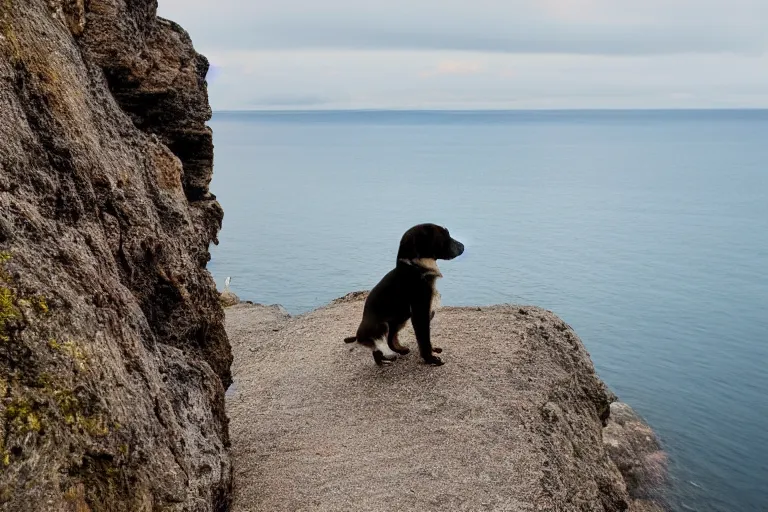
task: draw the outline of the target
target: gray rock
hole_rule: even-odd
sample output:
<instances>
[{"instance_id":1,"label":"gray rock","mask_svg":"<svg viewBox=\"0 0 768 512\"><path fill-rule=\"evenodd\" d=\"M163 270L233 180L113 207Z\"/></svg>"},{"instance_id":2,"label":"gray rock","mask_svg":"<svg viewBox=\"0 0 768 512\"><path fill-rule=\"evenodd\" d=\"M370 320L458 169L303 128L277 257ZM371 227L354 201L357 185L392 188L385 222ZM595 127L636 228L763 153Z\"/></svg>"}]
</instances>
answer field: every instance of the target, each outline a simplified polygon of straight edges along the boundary
<instances>
[{"instance_id":1,"label":"gray rock","mask_svg":"<svg viewBox=\"0 0 768 512\"><path fill-rule=\"evenodd\" d=\"M618 511L641 505L630 498L625 480L603 444L603 418L607 419L612 396L596 375L588 354L572 329L552 313L535 307L497 306L478 308L444 308L438 311L432 331L434 343L443 348L444 367L422 365L410 325L401 334L400 340L413 350L383 369L375 366L369 350L342 340L356 331L366 294L355 292L307 314L289 317L271 307L241 304L226 310L226 324L234 355L233 370L238 379L237 393L226 401L231 420L232 452L235 469L234 511L352 510L381 511L507 510Z\"/></svg>"},{"instance_id":2,"label":"gray rock","mask_svg":"<svg viewBox=\"0 0 768 512\"><path fill-rule=\"evenodd\" d=\"M624 477L630 497L646 501L645 507L654 506L654 500L662 502L668 479L667 463L668 459L667 455L662 449L656 436L648 424L627 404L620 402L615 402L610 405L610 415L606 426L603 431L603 443L609 455Z\"/></svg>"},{"instance_id":3,"label":"gray rock","mask_svg":"<svg viewBox=\"0 0 768 512\"><path fill-rule=\"evenodd\" d=\"M0 351L0 508L11 511L78 510L121 512L131 510L201 511L225 510L230 500L231 478L224 390L231 381L231 353L215 286L206 266L222 220L222 209L207 189L212 171L212 142L206 122L210 117L205 81L206 59L195 52L186 33L175 24L156 17L156 0L13 0L0 3Z\"/></svg>"},{"instance_id":4,"label":"gray rock","mask_svg":"<svg viewBox=\"0 0 768 512\"><path fill-rule=\"evenodd\" d=\"M230 307L239 304L241 301L237 295L230 291L225 291L220 294L219 299L223 307Z\"/></svg>"}]
</instances>

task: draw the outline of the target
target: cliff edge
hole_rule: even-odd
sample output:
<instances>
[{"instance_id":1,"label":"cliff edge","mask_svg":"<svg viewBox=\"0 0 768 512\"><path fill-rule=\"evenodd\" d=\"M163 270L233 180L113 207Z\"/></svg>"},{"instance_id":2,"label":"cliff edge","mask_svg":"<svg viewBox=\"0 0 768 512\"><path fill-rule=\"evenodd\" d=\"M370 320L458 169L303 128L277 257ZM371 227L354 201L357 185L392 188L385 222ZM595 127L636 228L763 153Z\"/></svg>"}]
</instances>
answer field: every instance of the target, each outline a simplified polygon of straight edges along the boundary
<instances>
[{"instance_id":1,"label":"cliff edge","mask_svg":"<svg viewBox=\"0 0 768 512\"><path fill-rule=\"evenodd\" d=\"M652 432L627 406L616 401L596 375L588 354L573 330L552 313L536 307L500 306L477 308L442 308L433 320L433 343L443 349L444 367L422 365L410 325L399 339L413 350L387 367L376 367L367 349L341 341L358 327L365 294L358 291L306 315L292 317L279 307L241 304L226 309L226 323L234 354L234 383L227 393L235 474L233 511L478 511L662 511L652 489L664 480L665 459Z\"/></svg>"},{"instance_id":2,"label":"cliff edge","mask_svg":"<svg viewBox=\"0 0 768 512\"><path fill-rule=\"evenodd\" d=\"M231 479L224 391L230 383L231 352L223 324L224 316L212 278L205 268L222 221L222 209L207 189L212 173L213 143L206 122L211 116L205 80L209 62L194 50L187 34L175 23L156 17L157 0L1 0L0 5L0 508L15 511L226 511L230 500Z\"/></svg>"}]
</instances>

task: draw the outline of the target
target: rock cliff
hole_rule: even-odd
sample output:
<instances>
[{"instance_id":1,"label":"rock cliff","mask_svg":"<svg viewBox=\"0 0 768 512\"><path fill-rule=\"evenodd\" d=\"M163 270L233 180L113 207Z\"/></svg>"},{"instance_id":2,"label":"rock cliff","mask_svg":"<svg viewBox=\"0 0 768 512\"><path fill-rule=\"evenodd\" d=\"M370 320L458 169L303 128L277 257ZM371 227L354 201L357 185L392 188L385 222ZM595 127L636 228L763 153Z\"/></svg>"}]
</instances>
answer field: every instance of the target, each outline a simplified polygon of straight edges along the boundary
<instances>
[{"instance_id":1,"label":"rock cliff","mask_svg":"<svg viewBox=\"0 0 768 512\"><path fill-rule=\"evenodd\" d=\"M235 472L233 511L449 511L662 511L653 488L663 484L664 458L652 432L608 391L596 375L587 351L571 328L550 312L534 307L445 308L438 311L433 324L433 343L443 348L444 367L431 367L421 363L410 326L401 334L401 341L413 351L387 367L376 367L367 349L341 341L356 330L366 293L354 293L306 315L292 317L279 307L239 304L227 309L227 328L234 352L234 383L228 392L227 409L231 418L232 453Z\"/></svg>"},{"instance_id":2,"label":"rock cliff","mask_svg":"<svg viewBox=\"0 0 768 512\"><path fill-rule=\"evenodd\" d=\"M0 508L15 511L227 510L232 480L223 392L230 383L231 354L217 292L207 267L210 241L215 241L224 213L207 187L211 177L213 148L210 129L204 125L211 115L205 81L208 62L193 49L189 36L176 24L156 17L156 0L0 0Z\"/></svg>"}]
</instances>

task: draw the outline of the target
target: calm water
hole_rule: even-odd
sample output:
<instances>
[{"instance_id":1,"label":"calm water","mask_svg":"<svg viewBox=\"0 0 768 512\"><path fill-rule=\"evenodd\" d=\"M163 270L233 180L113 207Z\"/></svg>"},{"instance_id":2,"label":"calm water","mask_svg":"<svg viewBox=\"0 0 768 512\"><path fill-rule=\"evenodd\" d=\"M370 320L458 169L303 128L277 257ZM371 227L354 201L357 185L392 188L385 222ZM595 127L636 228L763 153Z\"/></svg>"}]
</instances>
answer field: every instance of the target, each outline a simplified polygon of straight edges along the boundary
<instances>
[{"instance_id":1,"label":"calm water","mask_svg":"<svg viewBox=\"0 0 768 512\"><path fill-rule=\"evenodd\" d=\"M399 236L411 225L427 221L442 223L468 247L463 257L441 265L445 277L439 284L445 305L477 305L513 302L539 305L555 311L580 334L605 382L650 421L671 455L679 510L768 511L768 154L768 111L692 112L581 112L454 112L218 113L213 120L216 156L212 188L225 208L224 226L210 268L220 287L226 276L232 276L232 288L242 299L281 304L293 313L304 312L352 290L370 288L393 265Z\"/></svg>"}]
</instances>

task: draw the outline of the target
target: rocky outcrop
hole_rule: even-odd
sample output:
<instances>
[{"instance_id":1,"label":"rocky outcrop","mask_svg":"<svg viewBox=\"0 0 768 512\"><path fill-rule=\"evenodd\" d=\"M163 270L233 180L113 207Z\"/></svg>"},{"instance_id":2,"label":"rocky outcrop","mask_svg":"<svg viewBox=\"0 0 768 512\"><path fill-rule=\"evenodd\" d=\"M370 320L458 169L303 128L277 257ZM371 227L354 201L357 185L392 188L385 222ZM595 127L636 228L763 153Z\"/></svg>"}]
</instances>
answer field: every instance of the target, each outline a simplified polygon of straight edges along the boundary
<instances>
[{"instance_id":1,"label":"rocky outcrop","mask_svg":"<svg viewBox=\"0 0 768 512\"><path fill-rule=\"evenodd\" d=\"M0 508L15 511L227 510L232 479L223 391L231 383L231 354L223 323L224 316L213 280L205 268L222 219L222 209L208 190L213 155L205 78L208 62L194 50L187 34L173 23L156 17L156 0L2 0L0 12Z\"/></svg>"},{"instance_id":2,"label":"rocky outcrop","mask_svg":"<svg viewBox=\"0 0 768 512\"><path fill-rule=\"evenodd\" d=\"M240 299L237 295L230 291L224 291L220 293L219 299L223 307L228 307L233 306L240 303Z\"/></svg>"},{"instance_id":3,"label":"rocky outcrop","mask_svg":"<svg viewBox=\"0 0 768 512\"><path fill-rule=\"evenodd\" d=\"M441 308L433 323L433 343L443 348L444 367L432 367L420 363L410 325L400 337L413 351L389 366L378 368L367 349L341 342L356 329L366 293L352 293L304 316L292 317L279 307L241 304L226 309L227 330L233 347L235 380L227 398L235 473L234 511L316 510L417 511L470 510L516 511L653 510L654 502L636 500L632 482L621 472L605 443L605 429L623 420L611 417L612 395L599 380L584 346L570 327L552 313L536 307Z\"/></svg>"},{"instance_id":4,"label":"rocky outcrop","mask_svg":"<svg viewBox=\"0 0 768 512\"><path fill-rule=\"evenodd\" d=\"M235 293L230 290L230 284L231 278L228 277L225 282L225 288L219 295L219 300L223 307L229 307L240 303L241 302L239 298Z\"/></svg>"},{"instance_id":5,"label":"rocky outcrop","mask_svg":"<svg viewBox=\"0 0 768 512\"><path fill-rule=\"evenodd\" d=\"M603 442L609 455L623 475L630 495L637 510L644 511L663 510L663 506L666 502L664 492L667 488L667 455L662 449L656 436L648 424L627 404L620 402L613 402L610 407L610 416L603 431Z\"/></svg>"}]
</instances>

